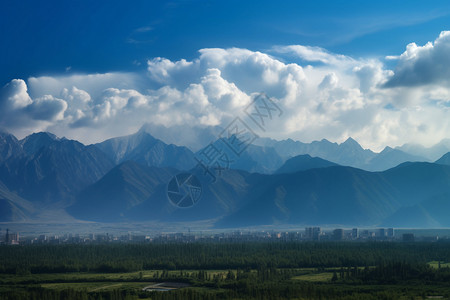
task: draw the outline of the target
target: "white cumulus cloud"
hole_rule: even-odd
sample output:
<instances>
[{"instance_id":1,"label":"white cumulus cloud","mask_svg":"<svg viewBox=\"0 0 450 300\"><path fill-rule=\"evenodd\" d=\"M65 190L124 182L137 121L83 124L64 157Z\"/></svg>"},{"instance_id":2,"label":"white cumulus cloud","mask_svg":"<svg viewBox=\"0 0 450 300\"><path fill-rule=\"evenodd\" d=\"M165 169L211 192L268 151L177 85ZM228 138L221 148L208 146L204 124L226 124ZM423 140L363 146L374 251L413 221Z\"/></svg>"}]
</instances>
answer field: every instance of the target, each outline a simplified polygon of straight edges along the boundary
<instances>
[{"instance_id":1,"label":"white cumulus cloud","mask_svg":"<svg viewBox=\"0 0 450 300\"><path fill-rule=\"evenodd\" d=\"M144 73L68 74L61 76L31 77L27 81L15 79L2 88L0 102L0 126L20 136L41 130L49 130L60 136L75 138L87 143L97 142L110 137L133 133L146 123L150 123L178 128L200 126L226 126L237 116L245 118L244 110L257 93L264 92L275 100L283 112L282 116L271 119L265 131L257 134L280 139L289 137L307 142L324 138L340 142L351 136L365 146L376 150L409 142L419 142L429 145L449 136L450 128L450 90L448 84L450 61L450 34L444 31L434 42L421 46L410 44L405 52L396 56L397 66L394 71L387 69L382 60L371 58L353 58L345 55L332 53L322 48L297 45L274 47L268 53L237 48L213 48L201 49L197 58L190 61L183 59L175 61L160 57L149 59ZM293 54L295 62L275 56ZM298 63L299 58L306 64Z\"/></svg>"},{"instance_id":2,"label":"white cumulus cloud","mask_svg":"<svg viewBox=\"0 0 450 300\"><path fill-rule=\"evenodd\" d=\"M387 87L406 86L417 86L431 84L448 84L450 81L450 31L443 31L435 41L426 43L424 46L419 46L415 43L411 43L407 45L405 52L398 57L398 64L392 77L386 84Z\"/></svg>"}]
</instances>

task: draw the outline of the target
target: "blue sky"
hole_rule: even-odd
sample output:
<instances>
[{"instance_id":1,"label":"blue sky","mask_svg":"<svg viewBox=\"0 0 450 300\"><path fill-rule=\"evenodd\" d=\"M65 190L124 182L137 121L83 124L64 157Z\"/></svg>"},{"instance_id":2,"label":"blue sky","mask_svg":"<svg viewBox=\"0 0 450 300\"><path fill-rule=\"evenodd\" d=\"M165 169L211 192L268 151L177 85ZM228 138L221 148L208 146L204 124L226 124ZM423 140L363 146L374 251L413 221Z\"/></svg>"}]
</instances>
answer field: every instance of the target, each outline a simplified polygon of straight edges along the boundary
<instances>
[{"instance_id":1,"label":"blue sky","mask_svg":"<svg viewBox=\"0 0 450 300\"><path fill-rule=\"evenodd\" d=\"M264 91L278 100L287 113L268 134L275 138L292 138L308 141L326 138L338 142L352 136L365 146L380 151L385 145L394 146L412 142L430 145L450 136L449 110L450 104L450 91L447 87L450 67L450 36L446 32L450 23L450 3L446 1L146 1L30 1L2 0L0 4L0 103L0 129L10 131L20 137L35 131L46 130L90 143L119 134L129 134L147 122L168 126L188 124L194 126L225 125L247 104L253 93Z\"/></svg>"},{"instance_id":2,"label":"blue sky","mask_svg":"<svg viewBox=\"0 0 450 300\"><path fill-rule=\"evenodd\" d=\"M255 50L265 50L275 45L299 44L323 47L333 52L354 56L384 56L401 52L410 41L422 44L435 38L450 22L450 4L446 1L433 1L431 6L427 1L170 1L52 1L27 1L5 0L0 3L0 60L0 79L3 86L11 79L66 72L66 68L80 72L103 72L123 70L135 70L149 58L159 56L177 60L181 58L190 59L196 57L199 49L210 47L237 47Z\"/></svg>"}]
</instances>

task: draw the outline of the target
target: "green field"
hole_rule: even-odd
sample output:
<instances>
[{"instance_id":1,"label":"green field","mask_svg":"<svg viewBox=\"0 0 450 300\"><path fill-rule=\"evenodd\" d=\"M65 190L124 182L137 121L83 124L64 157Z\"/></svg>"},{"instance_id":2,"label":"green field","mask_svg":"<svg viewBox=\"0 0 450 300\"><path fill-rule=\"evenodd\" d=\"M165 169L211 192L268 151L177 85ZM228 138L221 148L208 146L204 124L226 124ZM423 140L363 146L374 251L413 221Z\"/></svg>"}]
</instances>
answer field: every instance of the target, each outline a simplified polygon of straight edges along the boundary
<instances>
[{"instance_id":1,"label":"green field","mask_svg":"<svg viewBox=\"0 0 450 300\"><path fill-rule=\"evenodd\" d=\"M291 279L298 280L299 280L311 282L327 282L331 280L333 276L333 273L327 272L323 272L325 273L313 273L297 276L296 276Z\"/></svg>"},{"instance_id":2,"label":"green field","mask_svg":"<svg viewBox=\"0 0 450 300\"><path fill-rule=\"evenodd\" d=\"M439 262L437 261L432 261L428 263L431 267L438 269L439 267ZM441 261L440 266L442 268L448 268L450 267L450 263L447 262L447 263Z\"/></svg>"},{"instance_id":3,"label":"green field","mask_svg":"<svg viewBox=\"0 0 450 300\"><path fill-rule=\"evenodd\" d=\"M434 243L409 245L397 243L213 243L209 244L117 245L26 246L12 247L0 247L0 300L45 299L81 300L196 299L337 299L343 300L372 299L450 299L450 243ZM183 284L188 286L168 291L144 291L144 287L174 285Z\"/></svg>"},{"instance_id":4,"label":"green field","mask_svg":"<svg viewBox=\"0 0 450 300\"><path fill-rule=\"evenodd\" d=\"M62 290L68 289L81 290L86 290L87 292L104 291L109 291L119 289L133 289L138 290L142 289L147 286L153 284L153 282L85 282L81 283L77 282L73 283L72 281L67 283L55 283L41 284L40 286L47 289Z\"/></svg>"}]
</instances>

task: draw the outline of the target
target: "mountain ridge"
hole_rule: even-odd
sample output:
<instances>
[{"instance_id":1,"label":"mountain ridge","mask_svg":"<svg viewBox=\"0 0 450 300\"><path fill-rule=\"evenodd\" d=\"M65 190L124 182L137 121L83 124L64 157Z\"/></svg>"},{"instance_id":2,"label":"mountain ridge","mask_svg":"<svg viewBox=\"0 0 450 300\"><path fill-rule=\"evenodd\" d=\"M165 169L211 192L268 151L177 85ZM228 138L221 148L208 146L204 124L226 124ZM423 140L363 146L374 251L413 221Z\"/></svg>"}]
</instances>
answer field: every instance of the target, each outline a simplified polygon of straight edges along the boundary
<instances>
[{"instance_id":1,"label":"mountain ridge","mask_svg":"<svg viewBox=\"0 0 450 300\"><path fill-rule=\"evenodd\" d=\"M182 146L178 146L171 144L168 145L144 131L141 130L134 134L110 139L94 145L104 152L107 156L115 162L115 164L119 164L127 160L132 160L136 162L150 166L167 167L172 167L180 169L188 169L193 167L195 163L193 152L186 147Z\"/></svg>"},{"instance_id":2,"label":"mountain ridge","mask_svg":"<svg viewBox=\"0 0 450 300\"><path fill-rule=\"evenodd\" d=\"M321 168L334 166L338 166L338 164L322 159L318 157L312 157L308 154L303 155L299 155L291 158L286 161L274 174L293 173L300 172L298 171L303 171L316 168Z\"/></svg>"},{"instance_id":3,"label":"mountain ridge","mask_svg":"<svg viewBox=\"0 0 450 300\"><path fill-rule=\"evenodd\" d=\"M216 175L216 182L212 183L206 171L195 164L194 153L186 147L166 144L142 129L135 134L106 140L102 143L85 146L77 141L60 138L48 132L35 133L19 141L11 134L0 134L0 206L5 213L0 218L11 220L27 220L38 217L43 209L66 209L75 217L84 220L113 222L119 220L130 221L141 220L174 221L216 220L217 226L242 226L264 224L305 224L313 222L327 222L352 225L409 224L408 211L424 218L426 226L439 224L443 226L447 223L439 207L449 208L450 180L449 152L435 162L413 162L422 158L386 146L379 154L361 147L355 139L349 138L341 144L331 142L325 139L307 144L292 140L278 141L264 139L249 145L244 152L233 156L229 167L222 170L211 169ZM180 172L191 172L199 178L203 188L202 200L191 209L179 209L170 204L167 198L167 185L170 179ZM305 154L287 158L281 155L290 151L310 151L334 156L336 162ZM368 171L347 165L356 162L367 165L376 164L379 169ZM224 143L223 139L216 139L214 143ZM348 162L341 166L336 161Z\"/></svg>"}]
</instances>

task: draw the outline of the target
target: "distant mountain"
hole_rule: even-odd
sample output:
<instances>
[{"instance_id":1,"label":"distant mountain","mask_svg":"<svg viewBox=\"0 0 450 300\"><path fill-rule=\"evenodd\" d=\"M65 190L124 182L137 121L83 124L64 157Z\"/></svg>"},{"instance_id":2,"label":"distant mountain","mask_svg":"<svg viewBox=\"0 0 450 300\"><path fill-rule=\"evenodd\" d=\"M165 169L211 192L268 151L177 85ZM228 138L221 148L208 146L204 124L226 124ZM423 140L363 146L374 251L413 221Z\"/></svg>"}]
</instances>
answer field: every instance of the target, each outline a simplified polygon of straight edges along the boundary
<instances>
[{"instance_id":1,"label":"distant mountain","mask_svg":"<svg viewBox=\"0 0 450 300\"><path fill-rule=\"evenodd\" d=\"M28 200L51 204L53 205L57 203L61 204L70 202L75 194L102 177L108 171L113 167L113 162L106 157L104 153L94 146L85 146L77 141L69 140L54 140L53 142L39 148L34 154L30 155L23 154L19 156L10 158L0 166L0 179L7 185L10 190L14 190L22 197ZM33 143L32 145L36 145L39 143Z\"/></svg>"},{"instance_id":2,"label":"distant mountain","mask_svg":"<svg viewBox=\"0 0 450 300\"><path fill-rule=\"evenodd\" d=\"M308 143L297 141L290 139L279 141L268 138L257 138L243 155L231 166L236 169L240 169L252 172L270 173L276 170L285 160L298 155L309 155L313 157L318 157L345 166L349 166L370 171L383 171L408 161L429 161L428 157L429 152L425 147L423 152L414 153L406 151L415 147L406 145L402 147L394 149L387 147L380 153L376 153L368 149L363 149L358 142L351 138L340 144L331 142L325 139ZM219 136L223 129L217 126L211 127L196 127L176 126L168 128L161 125L147 124L140 129L151 134L167 143L172 143L178 145L184 145L199 152L203 149L212 141L217 141ZM445 141L442 142L431 150L437 152L447 149ZM267 153L266 159L264 159L258 154ZM450 150L450 139L448 145ZM428 155L421 155L420 153Z\"/></svg>"},{"instance_id":3,"label":"distant mountain","mask_svg":"<svg viewBox=\"0 0 450 300\"><path fill-rule=\"evenodd\" d=\"M376 157L375 153L369 149L363 149L359 144L359 143L352 138L348 138L346 141L338 145L336 149L336 153L334 155L336 158L332 160L342 165L351 166L368 170L372 170L370 162L372 159Z\"/></svg>"},{"instance_id":4,"label":"distant mountain","mask_svg":"<svg viewBox=\"0 0 450 300\"><path fill-rule=\"evenodd\" d=\"M215 182L204 169L196 165L194 154L188 148L164 143L143 129L133 135L111 139L99 144L86 146L76 141L59 138L49 133L35 133L19 141L10 134L0 133L0 221L52 220L52 212L58 212L59 220L75 217L82 220L112 222L148 221L183 222L203 220L224 227L283 224L415 227L450 227L446 212L450 209L450 152L443 156L435 163L417 162L423 158L387 146L380 154L364 149L351 137L341 145L324 140L307 144L291 140L277 141L267 139L251 144L240 154L235 153L218 138L213 145L229 156L229 170L210 169L216 176ZM197 177L201 185L201 200L192 207L178 208L168 201L167 190L174 175L189 172ZM374 172L336 164L358 165ZM211 149L207 143L196 155Z\"/></svg>"},{"instance_id":5,"label":"distant mountain","mask_svg":"<svg viewBox=\"0 0 450 300\"><path fill-rule=\"evenodd\" d=\"M15 194L10 191L1 181L0 183L0 222L18 222L30 220L32 216L36 211L32 204L28 201L21 198Z\"/></svg>"},{"instance_id":6,"label":"distant mountain","mask_svg":"<svg viewBox=\"0 0 450 300\"><path fill-rule=\"evenodd\" d=\"M140 130L149 134L167 144L182 145L191 149L197 153L206 148L211 142L216 145L221 144L219 136L223 132L223 128L219 126L193 126L195 127L176 125L169 128L162 125L157 125L149 123L143 126ZM250 172L267 173L273 172L283 164L284 160L272 147L263 147L253 144L251 144L242 155L236 155L228 149L226 149L231 161L230 167L234 169L246 170ZM185 169L187 168L173 165L170 167L175 167L179 169Z\"/></svg>"},{"instance_id":7,"label":"distant mountain","mask_svg":"<svg viewBox=\"0 0 450 300\"><path fill-rule=\"evenodd\" d=\"M0 132L0 163L1 163L11 157L14 156L20 155L23 151L19 141L18 141L16 137L10 134L4 132Z\"/></svg>"},{"instance_id":8,"label":"distant mountain","mask_svg":"<svg viewBox=\"0 0 450 300\"><path fill-rule=\"evenodd\" d=\"M250 172L255 172L259 173L268 174L272 173L278 169L282 165L284 161L276 151L271 147L262 147L254 145L250 145L236 162L232 164L231 168L243 170ZM255 163L253 167L247 168L242 167L245 161L252 161Z\"/></svg>"},{"instance_id":9,"label":"distant mountain","mask_svg":"<svg viewBox=\"0 0 450 300\"><path fill-rule=\"evenodd\" d=\"M427 161L435 161L446 153L450 151L450 139L444 139L437 144L432 146L428 148L418 144L406 144L395 148L397 149L410 154L416 156L424 157Z\"/></svg>"},{"instance_id":10,"label":"distant mountain","mask_svg":"<svg viewBox=\"0 0 450 300\"><path fill-rule=\"evenodd\" d=\"M426 160L425 158L409 154L397 149L394 149L390 147L385 147L383 151L378 154L370 160L368 169L372 171L382 171L399 165L405 162L422 162Z\"/></svg>"},{"instance_id":11,"label":"distant mountain","mask_svg":"<svg viewBox=\"0 0 450 300\"><path fill-rule=\"evenodd\" d=\"M72 206L68 208L68 212L75 217L81 219L86 220L105 221L110 222L119 220L128 217L128 211L148 199L160 186L164 186L176 172L172 169L166 169L143 166L131 161L126 161L113 169L97 182L86 189L77 197L77 201Z\"/></svg>"},{"instance_id":12,"label":"distant mountain","mask_svg":"<svg viewBox=\"0 0 450 300\"><path fill-rule=\"evenodd\" d=\"M208 163L210 158L214 157L213 161L217 161L210 166L213 168L221 167L258 173L269 174L275 171L282 165L284 161L272 147L263 147L250 144L243 152L238 154L232 151L228 145L232 145L233 141L231 141L237 137L230 137L225 143L222 139L218 139L213 143L206 146L195 154L195 157L205 165L211 165ZM236 143L242 143L238 140L233 142Z\"/></svg>"},{"instance_id":13,"label":"distant mountain","mask_svg":"<svg viewBox=\"0 0 450 300\"><path fill-rule=\"evenodd\" d=\"M387 147L380 153L376 153L368 149L363 149L353 138L348 138L345 142L340 144L330 142L325 139L318 141L314 141L310 143L303 143L298 141L294 141L290 139L279 141L265 138L255 140L255 144L266 146L273 147L280 156L285 159L295 156L308 154L313 157L319 157L326 160L334 162L340 165L353 167L371 171L382 171L396 166L404 162L411 161L426 161L424 157L408 154L398 149L394 149Z\"/></svg>"},{"instance_id":14,"label":"distant mountain","mask_svg":"<svg viewBox=\"0 0 450 300\"><path fill-rule=\"evenodd\" d=\"M262 177L253 185L260 187L258 192L248 192L252 196L247 205L234 213L225 217L216 224L220 227L234 227L255 225L284 223L295 224L322 224L357 225L373 225L396 226L413 227L417 224L422 224L446 226L450 222L445 220L439 207L450 208L450 167L441 165L426 163L406 163L387 171L374 173L347 167L334 167L314 169L291 174L284 174ZM426 219L418 220L404 212L409 207L413 207L418 205L426 208L425 215L422 210L416 210L415 216L426 216Z\"/></svg>"},{"instance_id":15,"label":"distant mountain","mask_svg":"<svg viewBox=\"0 0 450 300\"><path fill-rule=\"evenodd\" d=\"M211 183L209 178L199 169L193 171L201 182L203 187L202 193L203 197L194 207L181 209L174 207L167 199L167 185L171 178L179 172L173 169L142 166L133 162L127 161L113 169L100 180L80 193L75 203L67 211L75 217L81 219L107 222L128 221L146 221L150 220L169 221L187 221L213 219L232 212L239 206L240 200L243 201L246 190L245 178L249 173L229 170L225 170L215 183Z\"/></svg>"},{"instance_id":16,"label":"distant mountain","mask_svg":"<svg viewBox=\"0 0 450 300\"><path fill-rule=\"evenodd\" d=\"M219 126L195 126L175 125L170 127L166 127L162 125L158 125L151 123L144 124L140 130L146 132L167 144L172 144L180 146L185 146L194 152L198 151L208 144L216 140L224 129Z\"/></svg>"},{"instance_id":17,"label":"distant mountain","mask_svg":"<svg viewBox=\"0 0 450 300\"><path fill-rule=\"evenodd\" d=\"M316 157L312 157L307 154L305 155L299 155L289 159L284 163L282 167L278 169L275 173L277 174L290 173L294 173L311 169L328 167L335 166L339 166L332 162Z\"/></svg>"},{"instance_id":18,"label":"distant mountain","mask_svg":"<svg viewBox=\"0 0 450 300\"><path fill-rule=\"evenodd\" d=\"M270 139L262 139L262 141L257 140L256 143L258 144L262 143L266 146L273 147L282 157L287 158L293 157L299 155L303 155L307 154L313 157L317 157L334 162L341 165L350 166L361 168L366 167L371 159L377 154L368 149L363 149L354 139L350 138L341 144L333 143L325 139L318 141L314 141L310 143L304 143L290 139L282 141L278 141Z\"/></svg>"},{"instance_id":19,"label":"distant mountain","mask_svg":"<svg viewBox=\"0 0 450 300\"><path fill-rule=\"evenodd\" d=\"M109 139L101 143L95 145L117 164L130 160L149 166L164 167L171 167L183 170L191 168L195 165L194 154L188 148L174 145L172 144L168 145L152 136L143 130L131 135Z\"/></svg>"},{"instance_id":20,"label":"distant mountain","mask_svg":"<svg viewBox=\"0 0 450 300\"><path fill-rule=\"evenodd\" d=\"M450 152L449 152L445 154L434 163L446 165L450 166Z\"/></svg>"}]
</instances>

